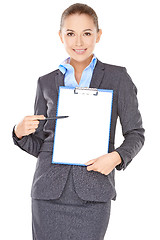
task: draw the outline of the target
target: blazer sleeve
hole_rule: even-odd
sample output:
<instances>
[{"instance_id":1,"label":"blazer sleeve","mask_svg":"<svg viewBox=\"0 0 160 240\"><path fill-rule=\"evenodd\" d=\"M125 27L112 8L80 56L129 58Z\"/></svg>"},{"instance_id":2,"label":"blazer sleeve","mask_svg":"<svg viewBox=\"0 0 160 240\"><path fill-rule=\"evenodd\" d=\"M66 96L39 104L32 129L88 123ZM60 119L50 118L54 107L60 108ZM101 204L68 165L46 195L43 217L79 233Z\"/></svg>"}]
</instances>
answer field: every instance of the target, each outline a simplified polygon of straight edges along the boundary
<instances>
[{"instance_id":1,"label":"blazer sleeve","mask_svg":"<svg viewBox=\"0 0 160 240\"><path fill-rule=\"evenodd\" d=\"M38 128L36 129L35 133L30 134L26 136L23 136L22 139L17 138L14 131L15 125L12 132L12 136L14 144L23 150L32 155L36 157L38 157L39 152L42 145L44 141L45 137L45 135L43 131L44 123L44 121L40 121L39 124ZM46 101L43 95L41 87L41 78L38 79L36 94L34 106L34 115L42 115L46 116L47 112L47 108Z\"/></svg>"},{"instance_id":2,"label":"blazer sleeve","mask_svg":"<svg viewBox=\"0 0 160 240\"><path fill-rule=\"evenodd\" d=\"M123 169L124 170L141 149L144 143L145 138L144 137L144 133L145 131L142 125L142 118L140 112L138 108L137 89L133 82L132 81L125 68L121 76L118 92L118 114L122 128L122 132L124 137L124 140L120 147L119 147L114 150L118 152L122 159L122 163L116 166L116 169L119 170Z\"/></svg>"}]
</instances>

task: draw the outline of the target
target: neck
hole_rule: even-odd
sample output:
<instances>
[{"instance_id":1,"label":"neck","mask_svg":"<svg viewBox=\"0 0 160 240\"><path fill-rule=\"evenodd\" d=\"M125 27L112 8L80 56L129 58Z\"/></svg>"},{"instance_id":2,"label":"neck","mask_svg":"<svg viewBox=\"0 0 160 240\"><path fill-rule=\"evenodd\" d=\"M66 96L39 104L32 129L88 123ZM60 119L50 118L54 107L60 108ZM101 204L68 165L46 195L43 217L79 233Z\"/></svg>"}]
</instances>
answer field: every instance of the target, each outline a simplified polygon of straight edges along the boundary
<instances>
[{"instance_id":1,"label":"neck","mask_svg":"<svg viewBox=\"0 0 160 240\"><path fill-rule=\"evenodd\" d=\"M93 57L93 53L89 58L82 62L79 62L71 58L70 61L70 65L72 65L75 71L75 72L80 73L82 73L85 68L89 65Z\"/></svg>"}]
</instances>

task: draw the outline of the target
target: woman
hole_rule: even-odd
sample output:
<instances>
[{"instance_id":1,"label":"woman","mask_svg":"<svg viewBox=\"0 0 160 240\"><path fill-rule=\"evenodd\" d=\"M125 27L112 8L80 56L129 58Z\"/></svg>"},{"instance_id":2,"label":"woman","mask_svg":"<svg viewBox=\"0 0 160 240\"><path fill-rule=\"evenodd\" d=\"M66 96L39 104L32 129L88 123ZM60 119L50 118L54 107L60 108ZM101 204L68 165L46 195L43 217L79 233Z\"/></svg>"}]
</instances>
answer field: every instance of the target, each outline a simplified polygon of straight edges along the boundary
<instances>
[{"instance_id":1,"label":"woman","mask_svg":"<svg viewBox=\"0 0 160 240\"><path fill-rule=\"evenodd\" d=\"M144 143L144 130L142 126L142 121L140 113L138 109L138 103L136 95L137 91L135 86L126 71L124 67L115 66L103 63L97 59L93 52L96 44L100 40L102 32L98 25L98 19L94 10L85 4L73 4L62 13L59 35L62 42L69 56L66 60L59 65L59 69L39 78L37 88L35 103L35 111L33 116L27 116L13 128L13 142L23 150L38 158L36 169L33 181L31 194L32 200L32 219L33 239L40 240L47 240L51 239L60 240L64 239L66 240L73 239L80 240L84 239L91 240L100 240L104 239L109 220L111 201L116 199L116 194L114 182L114 176L115 168L118 170L125 169L142 147ZM48 117L56 116L58 94L59 86L84 87L90 87L113 90L113 99L111 125L109 147L109 153L94 159L87 161L86 166L80 166L60 164L52 164L52 155L55 126L53 121L41 121ZM116 122L119 115L125 142L115 150L114 145Z\"/></svg>"}]
</instances>

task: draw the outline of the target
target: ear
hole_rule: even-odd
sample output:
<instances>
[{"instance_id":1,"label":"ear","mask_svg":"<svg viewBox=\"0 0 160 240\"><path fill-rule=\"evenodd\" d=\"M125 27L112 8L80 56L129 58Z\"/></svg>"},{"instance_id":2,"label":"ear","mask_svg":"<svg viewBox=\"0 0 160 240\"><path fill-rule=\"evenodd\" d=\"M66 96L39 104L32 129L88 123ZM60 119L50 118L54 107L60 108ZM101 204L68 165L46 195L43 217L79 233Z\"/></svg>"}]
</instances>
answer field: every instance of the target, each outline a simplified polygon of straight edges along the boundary
<instances>
[{"instance_id":1,"label":"ear","mask_svg":"<svg viewBox=\"0 0 160 240\"><path fill-rule=\"evenodd\" d=\"M59 32L58 32L61 42L64 43L63 40L61 31L59 29Z\"/></svg>"},{"instance_id":2,"label":"ear","mask_svg":"<svg viewBox=\"0 0 160 240\"><path fill-rule=\"evenodd\" d=\"M99 42L102 34L102 29L99 29L98 34L97 32L97 36L96 43L98 43Z\"/></svg>"}]
</instances>

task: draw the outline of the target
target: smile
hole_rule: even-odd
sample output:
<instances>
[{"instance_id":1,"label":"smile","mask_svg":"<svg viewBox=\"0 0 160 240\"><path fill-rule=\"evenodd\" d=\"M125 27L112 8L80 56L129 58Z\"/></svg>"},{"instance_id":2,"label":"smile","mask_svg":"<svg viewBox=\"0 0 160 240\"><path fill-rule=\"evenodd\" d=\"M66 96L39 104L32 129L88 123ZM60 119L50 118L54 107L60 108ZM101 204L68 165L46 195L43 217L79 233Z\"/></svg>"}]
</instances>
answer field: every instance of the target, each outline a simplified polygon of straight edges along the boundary
<instances>
[{"instance_id":1,"label":"smile","mask_svg":"<svg viewBox=\"0 0 160 240\"><path fill-rule=\"evenodd\" d=\"M73 49L75 53L76 52L78 54L82 54L88 49Z\"/></svg>"}]
</instances>

